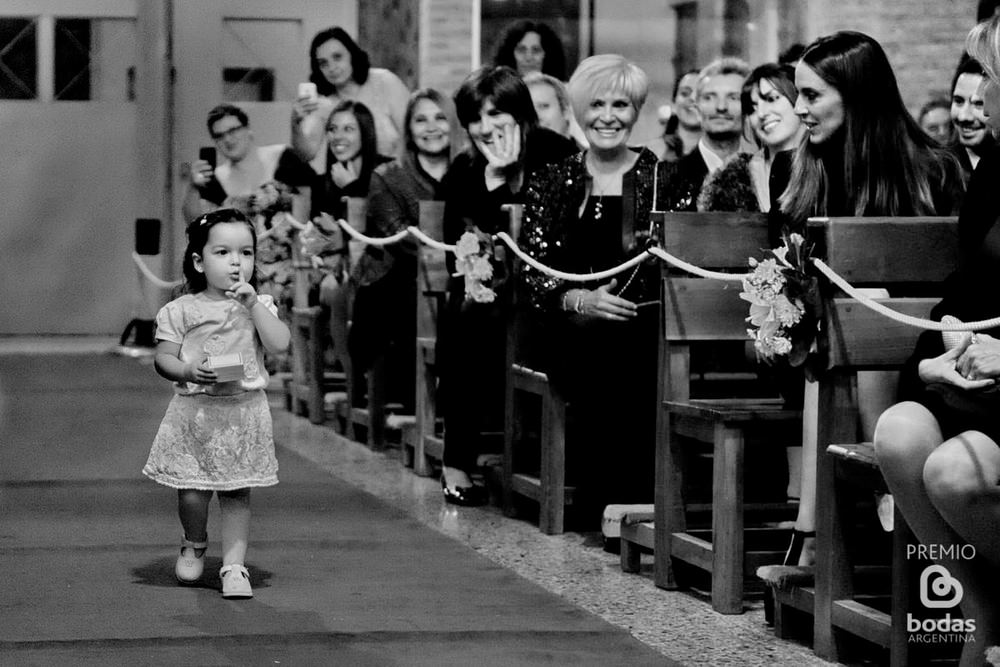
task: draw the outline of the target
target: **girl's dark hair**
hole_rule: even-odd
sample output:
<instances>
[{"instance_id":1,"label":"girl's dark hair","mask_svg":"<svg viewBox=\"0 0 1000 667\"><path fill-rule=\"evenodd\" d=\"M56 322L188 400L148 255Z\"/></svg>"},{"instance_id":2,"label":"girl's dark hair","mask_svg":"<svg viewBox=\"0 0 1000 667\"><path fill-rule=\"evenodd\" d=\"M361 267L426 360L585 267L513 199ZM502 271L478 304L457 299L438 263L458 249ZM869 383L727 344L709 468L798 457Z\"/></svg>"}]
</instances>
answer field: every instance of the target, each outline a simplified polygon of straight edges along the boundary
<instances>
[{"instance_id":1,"label":"girl's dark hair","mask_svg":"<svg viewBox=\"0 0 1000 667\"><path fill-rule=\"evenodd\" d=\"M844 124L833 137L818 146L805 139L796 151L789 185L781 199L781 209L794 220L803 221L811 215L829 215L831 205L844 215L874 216L936 215L934 194L943 190L949 177L956 173L955 160L921 129L904 104L892 68L884 51L877 41L866 34L850 31L841 31L818 39L808 46L802 56L799 66L808 67L841 95L844 109ZM831 179L838 184L838 192L831 192ZM843 197L843 201L832 201L833 197Z\"/></svg>"},{"instance_id":2,"label":"girl's dark hair","mask_svg":"<svg viewBox=\"0 0 1000 667\"><path fill-rule=\"evenodd\" d=\"M494 67L502 66L509 67L517 71L514 53L516 46L527 33L534 32L539 35L541 45L545 53L542 66L542 72L553 76L562 81L566 81L566 69L564 49L561 41L557 34L547 25L543 23L530 21L522 21L511 26L504 35L494 59Z\"/></svg>"},{"instance_id":3,"label":"girl's dark hair","mask_svg":"<svg viewBox=\"0 0 1000 667\"><path fill-rule=\"evenodd\" d=\"M221 208L199 216L194 219L187 225L186 232L188 241L183 258L182 269L185 279L183 291L192 294L204 291L207 286L205 274L196 270L193 257L195 253L204 257L204 249L207 243L211 228L221 223L239 222L247 225L251 233L256 254L257 238L255 226L245 214L235 208ZM256 290L257 285L256 264L249 282Z\"/></svg>"},{"instance_id":4,"label":"girl's dark hair","mask_svg":"<svg viewBox=\"0 0 1000 667\"><path fill-rule=\"evenodd\" d=\"M349 53L351 58L352 78L359 85L364 84L367 80L370 67L369 55L358 46L345 30L339 27L331 27L316 34L311 43L309 53L311 71L309 80L316 85L318 94L326 96L333 95L334 87L325 77L320 70L316 57L316 53L319 47L330 40L335 40L341 43Z\"/></svg>"},{"instance_id":5,"label":"girl's dark hair","mask_svg":"<svg viewBox=\"0 0 1000 667\"><path fill-rule=\"evenodd\" d=\"M747 117L753 113L752 93L755 89L759 93L759 82L766 80L783 96L794 106L797 100L798 92L794 82L794 67L788 64L766 63L757 67L752 71L744 82L741 92L741 104L743 115Z\"/></svg>"}]
</instances>

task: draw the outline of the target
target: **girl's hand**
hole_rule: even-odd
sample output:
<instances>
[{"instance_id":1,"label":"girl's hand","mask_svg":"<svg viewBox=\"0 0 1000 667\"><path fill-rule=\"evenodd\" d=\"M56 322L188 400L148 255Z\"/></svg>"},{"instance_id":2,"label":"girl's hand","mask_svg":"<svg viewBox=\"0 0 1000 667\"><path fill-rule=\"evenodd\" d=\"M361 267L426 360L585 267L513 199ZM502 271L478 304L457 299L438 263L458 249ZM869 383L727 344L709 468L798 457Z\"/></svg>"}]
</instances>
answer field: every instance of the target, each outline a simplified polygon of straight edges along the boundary
<instances>
[{"instance_id":1,"label":"girl's hand","mask_svg":"<svg viewBox=\"0 0 1000 667\"><path fill-rule=\"evenodd\" d=\"M353 159L345 163L339 162L334 163L330 171L331 177L335 185L342 188L358 179L360 174L360 159Z\"/></svg>"},{"instance_id":2,"label":"girl's hand","mask_svg":"<svg viewBox=\"0 0 1000 667\"><path fill-rule=\"evenodd\" d=\"M184 370L184 374L187 381L199 384L213 384L217 382L217 374L207 366L208 360L207 356L197 361L192 361L185 364Z\"/></svg>"},{"instance_id":3,"label":"girl's hand","mask_svg":"<svg viewBox=\"0 0 1000 667\"><path fill-rule=\"evenodd\" d=\"M964 347L964 351L958 358L955 365L956 371L965 378L972 381L987 380L993 382L995 377L1000 376L1000 341L986 334L975 334Z\"/></svg>"},{"instance_id":4,"label":"girl's hand","mask_svg":"<svg viewBox=\"0 0 1000 667\"><path fill-rule=\"evenodd\" d=\"M964 356L971 343L971 337L966 337L962 343L941 355L937 357L922 360L918 367L918 373L921 380L927 384L937 382L949 384L965 389L979 389L993 385L995 380L969 378L965 373L961 372L958 363L959 359Z\"/></svg>"},{"instance_id":5,"label":"girl's hand","mask_svg":"<svg viewBox=\"0 0 1000 667\"><path fill-rule=\"evenodd\" d=\"M253 286L243 278L241 273L241 279L232 285L225 293L226 296L236 301L249 310L257 303L257 293Z\"/></svg>"},{"instance_id":6,"label":"girl's hand","mask_svg":"<svg viewBox=\"0 0 1000 667\"><path fill-rule=\"evenodd\" d=\"M601 286L594 290L584 290L580 309L582 313L591 317L615 321L626 321L637 316L637 307L635 303L610 293L617 286L617 279L612 279L608 284Z\"/></svg>"}]
</instances>

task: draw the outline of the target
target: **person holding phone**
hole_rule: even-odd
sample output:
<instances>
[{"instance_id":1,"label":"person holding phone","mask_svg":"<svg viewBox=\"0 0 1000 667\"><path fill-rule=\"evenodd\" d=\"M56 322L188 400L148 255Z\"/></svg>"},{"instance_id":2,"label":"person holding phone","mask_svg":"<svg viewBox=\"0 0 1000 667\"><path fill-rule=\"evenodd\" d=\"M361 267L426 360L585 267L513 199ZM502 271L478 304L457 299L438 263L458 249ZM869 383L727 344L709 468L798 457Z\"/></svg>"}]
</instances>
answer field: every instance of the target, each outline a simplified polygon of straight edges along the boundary
<instances>
[{"instance_id":1,"label":"person holding phone","mask_svg":"<svg viewBox=\"0 0 1000 667\"><path fill-rule=\"evenodd\" d=\"M313 171L285 144L257 146L246 113L237 106L222 103L209 111L206 124L214 145L199 149L199 158L191 167L187 190L182 207L185 219L189 220L221 207L234 208L249 216L257 226L261 291L274 297L283 314L291 304L293 276L291 264L291 245L292 219L305 223L309 214L311 187L315 177ZM277 213L291 213L291 219L286 216ZM215 164L217 154L222 160Z\"/></svg>"},{"instance_id":2,"label":"person holding phone","mask_svg":"<svg viewBox=\"0 0 1000 667\"><path fill-rule=\"evenodd\" d=\"M404 118L410 92L397 75L386 69L370 66L369 57L341 27L333 27L319 32L313 39L309 50L311 71L309 82L315 85L316 95L312 94L311 88L300 86L299 94L292 107L291 122L292 147L301 158L312 163L315 170L321 174L327 167L322 161L325 151L327 121L333 109L341 102L354 101L362 103L371 111L375 121L378 153L392 158L401 157L404 151L403 139Z\"/></svg>"}]
</instances>

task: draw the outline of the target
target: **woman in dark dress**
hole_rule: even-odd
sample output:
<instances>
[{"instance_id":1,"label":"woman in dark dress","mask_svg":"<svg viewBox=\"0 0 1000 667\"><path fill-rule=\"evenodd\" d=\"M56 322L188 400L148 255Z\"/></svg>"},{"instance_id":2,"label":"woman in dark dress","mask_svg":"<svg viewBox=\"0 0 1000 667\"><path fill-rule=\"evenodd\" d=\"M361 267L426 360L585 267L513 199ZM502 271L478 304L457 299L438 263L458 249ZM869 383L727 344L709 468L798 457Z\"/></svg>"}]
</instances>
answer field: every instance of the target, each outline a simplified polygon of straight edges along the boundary
<instances>
[{"instance_id":1,"label":"woman in dark dress","mask_svg":"<svg viewBox=\"0 0 1000 667\"><path fill-rule=\"evenodd\" d=\"M779 199L781 211L791 229L802 233L810 216L952 216L959 208L964 190L960 168L952 154L925 134L904 105L891 65L879 42L861 32L842 31L818 39L808 46L794 70L798 97L795 108L808 132L795 153L788 187ZM802 479L800 504L787 564L812 565L815 540L815 511L817 435L813 428L803 432ZM862 421L875 418L892 393L884 378L872 374L859 377L859 391L862 395ZM807 383L803 411L804 424L814 424L819 399L815 383Z\"/></svg>"},{"instance_id":2,"label":"woman in dark dress","mask_svg":"<svg viewBox=\"0 0 1000 667\"><path fill-rule=\"evenodd\" d=\"M530 92L516 72L506 67L480 69L469 76L455 94L456 112L471 141L471 149L455 158L445 178L444 241L454 245L466 231L477 231L489 235L509 230L509 216L500 206L509 203L523 203L525 190L542 167L577 151L574 141L539 127ZM505 390L505 331L510 309L510 286L502 282L503 266L498 262L493 288L498 292L496 300L485 304L467 298L464 279L456 277L450 281L447 308L441 323L437 344L441 398L444 409L445 437L442 483L445 500L455 504L480 504L487 500L484 487L474 486L469 474L475 470L478 455L483 453L482 432L502 431ZM449 271L455 272L454 254L448 253Z\"/></svg>"},{"instance_id":3,"label":"woman in dark dress","mask_svg":"<svg viewBox=\"0 0 1000 667\"><path fill-rule=\"evenodd\" d=\"M944 343L952 334L927 331L920 336L916 350L901 379L901 401L884 412L877 423L874 442L879 464L896 504L923 545L958 550L972 558L937 559L963 588L960 603L962 616L975 622L974 640L964 643L960 666L984 665L984 653L1000 641L1000 607L995 589L1000 573L1000 394L1000 330L996 329ZM1000 201L994 192L1000 179L1000 161L994 153L982 158L971 178L959 220L961 268L947 280L945 297L932 313L932 320L950 316L966 322L1000 317L1000 302L995 287L1000 277ZM1000 128L1000 15L974 27L967 41L968 52L982 63L988 75L984 97L988 126Z\"/></svg>"},{"instance_id":4,"label":"woman in dark dress","mask_svg":"<svg viewBox=\"0 0 1000 667\"><path fill-rule=\"evenodd\" d=\"M609 502L647 502L652 501L657 369L658 267L655 262L642 264L611 280L590 283L566 282L526 266L519 275L531 306L545 319L547 344L543 359L553 387L570 402L568 467L582 493L585 507L596 509ZM650 225L656 157L649 149L629 147L628 141L648 90L646 73L620 55L597 55L583 60L570 79L569 90L574 111L591 148L551 166L529 185L521 246L541 263L566 272L587 273L608 269L643 251L649 238L659 235Z\"/></svg>"}]
</instances>

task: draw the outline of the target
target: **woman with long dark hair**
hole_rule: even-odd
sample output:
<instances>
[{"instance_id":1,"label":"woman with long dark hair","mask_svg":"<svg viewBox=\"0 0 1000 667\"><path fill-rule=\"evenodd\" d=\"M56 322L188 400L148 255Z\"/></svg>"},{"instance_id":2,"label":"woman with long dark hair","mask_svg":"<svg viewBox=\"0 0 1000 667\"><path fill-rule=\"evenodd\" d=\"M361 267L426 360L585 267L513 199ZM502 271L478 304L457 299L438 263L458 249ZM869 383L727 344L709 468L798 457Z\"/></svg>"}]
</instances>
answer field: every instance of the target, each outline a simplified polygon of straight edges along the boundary
<instances>
[{"instance_id":1,"label":"woman with long dark hair","mask_svg":"<svg viewBox=\"0 0 1000 667\"><path fill-rule=\"evenodd\" d=\"M955 157L922 130L905 107L890 62L878 41L863 33L844 31L820 38L808 46L795 67L795 82L798 93L795 109L808 133L794 154L789 185L778 201L788 227L801 232L810 216L942 216L956 214L963 194L962 173ZM815 464L817 453L816 433L809 428L803 433L802 486L798 517L786 564L811 564L815 533ZM892 398L883 380L865 375L858 390L864 394L862 421L873 421ZM806 383L804 421L811 424L818 399L815 383Z\"/></svg>"}]
</instances>

